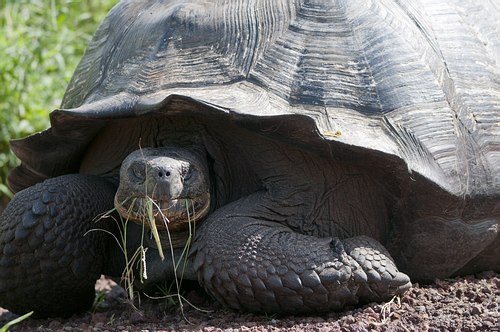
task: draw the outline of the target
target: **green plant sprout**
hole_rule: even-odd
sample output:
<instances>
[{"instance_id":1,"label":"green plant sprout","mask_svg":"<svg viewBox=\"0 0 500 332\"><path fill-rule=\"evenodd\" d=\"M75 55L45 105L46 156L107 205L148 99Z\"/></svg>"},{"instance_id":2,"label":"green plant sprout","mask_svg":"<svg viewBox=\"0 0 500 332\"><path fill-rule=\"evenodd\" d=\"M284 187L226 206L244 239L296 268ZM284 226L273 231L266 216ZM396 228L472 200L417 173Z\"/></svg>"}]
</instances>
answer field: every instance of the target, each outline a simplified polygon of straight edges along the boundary
<instances>
[{"instance_id":1,"label":"green plant sprout","mask_svg":"<svg viewBox=\"0 0 500 332\"><path fill-rule=\"evenodd\" d=\"M136 250L130 258L127 247L127 226L130 218L125 219L119 214L120 223L114 218L113 213L117 210L114 208L101 215L96 218L96 222L106 218L110 218L114 220L118 226L119 234L118 236L107 230L103 229L92 229L87 232L96 231L102 231L110 235L116 242L124 256L125 266L121 276L127 296L132 305L134 305L135 299L134 285L135 279L134 271L133 267L140 261L139 267L141 279L143 278L147 278L145 266L145 256L147 248L144 247L144 238L145 230L143 224L141 239L141 245ZM132 210L137 200L134 198L128 212Z\"/></svg>"},{"instance_id":2,"label":"green plant sprout","mask_svg":"<svg viewBox=\"0 0 500 332\"><path fill-rule=\"evenodd\" d=\"M165 259L163 246L155 219L155 212L159 214L165 226L166 236L172 261L172 266L174 275L174 279L172 283L169 287L163 287L162 293L166 295L158 297L147 296L152 299L171 299L176 298L180 306L184 319L189 322L185 316L182 303L186 303L196 309L202 311L189 302L181 293L181 288L182 282L188 263L188 256L195 229L195 224L192 217L195 213L194 209L194 205L191 201L186 201L186 210L188 218L188 229L187 238L180 256L177 261L174 252L174 246L168 226L169 221L153 198L145 194L143 201L146 204L139 206L139 221L142 226L141 243L134 253L129 258L129 253L127 247L127 227L129 220L128 216L125 218L118 213L119 221L113 216L117 208L112 209L97 217L96 222L106 218L110 218L114 220L118 227L119 233L115 234L105 229L90 229L89 231L102 231L113 237L123 254L125 262L125 266L121 276L121 280L126 292L129 301L133 307L136 301L134 286L136 279L134 272L134 267L138 267L141 284L147 277L146 255L147 249L144 245L144 241L146 233L146 226L149 226L154 241L162 261ZM137 198L133 198L126 214L130 215L137 203ZM175 294L170 294L174 285L176 289ZM128 198L121 204L124 206L129 198Z\"/></svg>"},{"instance_id":3,"label":"green plant sprout","mask_svg":"<svg viewBox=\"0 0 500 332\"><path fill-rule=\"evenodd\" d=\"M185 321L191 323L185 315L183 303L185 303L199 311L206 312L211 312L197 307L188 301L181 293L181 287L185 271L188 261L188 256L192 240L195 233L195 223L191 220L195 220L196 218L192 219L189 206L189 201L186 201L186 210L188 218L188 236L178 261L176 263L174 252L173 242L168 228L166 228L172 261L172 265L174 270L174 280L169 286L165 285L159 288L164 295L159 297L149 296L149 298L158 300L163 299L171 300L176 297L179 304L181 312ZM154 217L152 212L152 206L156 206L165 223L169 220L164 216L156 202L149 198L152 203L148 205L148 209L151 209L148 213L150 217L149 223L154 225ZM175 294L171 294L171 290L175 284L176 291ZM193 217L195 213L194 205L191 201L191 205L193 209ZM180 267L180 277L177 272ZM174 304L175 300L170 303Z\"/></svg>"},{"instance_id":4,"label":"green plant sprout","mask_svg":"<svg viewBox=\"0 0 500 332\"><path fill-rule=\"evenodd\" d=\"M21 322L29 317L33 314L33 311L30 312L25 314L10 321L0 328L0 332L6 332L8 331L10 327Z\"/></svg>"}]
</instances>

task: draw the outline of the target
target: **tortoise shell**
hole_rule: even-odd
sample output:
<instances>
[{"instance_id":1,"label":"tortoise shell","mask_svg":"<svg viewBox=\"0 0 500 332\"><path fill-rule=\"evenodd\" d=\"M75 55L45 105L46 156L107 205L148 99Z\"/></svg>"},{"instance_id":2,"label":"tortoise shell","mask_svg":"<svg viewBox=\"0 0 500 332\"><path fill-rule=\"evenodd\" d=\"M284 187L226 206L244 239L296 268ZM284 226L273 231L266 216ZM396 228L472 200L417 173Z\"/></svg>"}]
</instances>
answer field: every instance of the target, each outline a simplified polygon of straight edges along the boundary
<instances>
[{"instance_id":1,"label":"tortoise shell","mask_svg":"<svg viewBox=\"0 0 500 332\"><path fill-rule=\"evenodd\" d=\"M113 8L95 34L68 87L60 109L51 112L51 128L29 137L12 142L12 148L23 163L8 178L14 192L51 177L81 171L81 164L89 145L109 123L118 119L140 117L159 112L165 116L181 114L232 122L242 127L318 151L334 158L383 165L397 176L420 181L423 186L431 186L455 197L500 197L500 23L498 6L491 1L381 1L281 0L269 1L217 0L197 2L173 1L122 1ZM122 143L109 136L103 144L113 147Z\"/></svg>"}]
</instances>

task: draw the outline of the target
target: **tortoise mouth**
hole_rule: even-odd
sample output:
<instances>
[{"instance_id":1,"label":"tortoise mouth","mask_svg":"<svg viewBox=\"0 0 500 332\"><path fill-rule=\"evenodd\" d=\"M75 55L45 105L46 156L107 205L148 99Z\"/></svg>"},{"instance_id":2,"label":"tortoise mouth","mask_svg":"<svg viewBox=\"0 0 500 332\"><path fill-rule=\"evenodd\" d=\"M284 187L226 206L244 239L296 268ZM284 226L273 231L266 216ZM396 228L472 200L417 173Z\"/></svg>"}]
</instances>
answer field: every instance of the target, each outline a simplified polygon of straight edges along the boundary
<instances>
[{"instance_id":1,"label":"tortoise mouth","mask_svg":"<svg viewBox=\"0 0 500 332\"><path fill-rule=\"evenodd\" d=\"M151 228L153 221L157 229L175 231L186 229L190 223L194 223L205 217L208 213L210 209L210 194L206 193L195 197L190 198L162 199L156 200L146 196L138 197L128 197L121 201L116 194L114 201L115 207L120 215L124 218L140 224L144 224L147 228Z\"/></svg>"}]
</instances>

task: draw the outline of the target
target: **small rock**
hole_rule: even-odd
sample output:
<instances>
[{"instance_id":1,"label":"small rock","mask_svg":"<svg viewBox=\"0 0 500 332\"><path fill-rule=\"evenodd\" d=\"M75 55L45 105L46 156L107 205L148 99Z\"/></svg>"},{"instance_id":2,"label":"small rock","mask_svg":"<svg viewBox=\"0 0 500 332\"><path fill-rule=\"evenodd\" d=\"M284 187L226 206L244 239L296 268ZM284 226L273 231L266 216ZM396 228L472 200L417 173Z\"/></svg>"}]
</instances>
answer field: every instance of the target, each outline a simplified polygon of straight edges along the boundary
<instances>
[{"instance_id":1,"label":"small rock","mask_svg":"<svg viewBox=\"0 0 500 332\"><path fill-rule=\"evenodd\" d=\"M200 330L203 332L211 332L215 330L215 328L211 326L208 326L204 327Z\"/></svg>"},{"instance_id":2,"label":"small rock","mask_svg":"<svg viewBox=\"0 0 500 332\"><path fill-rule=\"evenodd\" d=\"M356 322L356 319L351 315L347 315L349 316L346 316L342 319L345 323L350 324L352 324Z\"/></svg>"},{"instance_id":3,"label":"small rock","mask_svg":"<svg viewBox=\"0 0 500 332\"><path fill-rule=\"evenodd\" d=\"M393 312L390 316L391 319L394 320L399 320L401 317L399 313L395 312Z\"/></svg>"},{"instance_id":4,"label":"small rock","mask_svg":"<svg viewBox=\"0 0 500 332\"><path fill-rule=\"evenodd\" d=\"M481 295L477 295L474 301L477 303L482 303L486 301L487 299L486 297Z\"/></svg>"},{"instance_id":5,"label":"small rock","mask_svg":"<svg viewBox=\"0 0 500 332\"><path fill-rule=\"evenodd\" d=\"M318 327L320 328L316 331L321 332L330 332L331 330L332 329L328 327L324 327L325 326L321 327Z\"/></svg>"},{"instance_id":6,"label":"small rock","mask_svg":"<svg viewBox=\"0 0 500 332\"><path fill-rule=\"evenodd\" d=\"M349 331L354 332L363 332L368 331L368 328L362 323L355 323L349 327Z\"/></svg>"},{"instance_id":7,"label":"small rock","mask_svg":"<svg viewBox=\"0 0 500 332\"><path fill-rule=\"evenodd\" d=\"M492 330L493 327L497 326L498 323L494 317L485 317L482 323L483 323L483 327L491 328L488 330Z\"/></svg>"},{"instance_id":8,"label":"small rock","mask_svg":"<svg viewBox=\"0 0 500 332\"><path fill-rule=\"evenodd\" d=\"M438 279L437 278L434 282L436 286L445 290L449 288L450 286L450 284L446 281Z\"/></svg>"},{"instance_id":9,"label":"small rock","mask_svg":"<svg viewBox=\"0 0 500 332\"><path fill-rule=\"evenodd\" d=\"M473 300L477 297L476 296L475 292L470 291L466 291L464 294L468 299L472 301Z\"/></svg>"},{"instance_id":10,"label":"small rock","mask_svg":"<svg viewBox=\"0 0 500 332\"><path fill-rule=\"evenodd\" d=\"M421 322L421 318L416 314L411 315L409 318L408 318L410 322L414 324L415 325L419 324Z\"/></svg>"},{"instance_id":11,"label":"small rock","mask_svg":"<svg viewBox=\"0 0 500 332\"><path fill-rule=\"evenodd\" d=\"M494 280L495 286L497 289L500 289L500 278L495 278Z\"/></svg>"},{"instance_id":12,"label":"small rock","mask_svg":"<svg viewBox=\"0 0 500 332\"><path fill-rule=\"evenodd\" d=\"M481 289L481 292L485 294L490 294L492 293L491 289L490 289L486 287L485 287Z\"/></svg>"},{"instance_id":13,"label":"small rock","mask_svg":"<svg viewBox=\"0 0 500 332\"><path fill-rule=\"evenodd\" d=\"M372 306L369 306L371 307L367 307L365 310L365 313L371 314L376 313Z\"/></svg>"},{"instance_id":14,"label":"small rock","mask_svg":"<svg viewBox=\"0 0 500 332\"><path fill-rule=\"evenodd\" d=\"M470 314L471 313L473 315L478 315L483 313L483 310L481 306L477 305L473 305L471 308Z\"/></svg>"},{"instance_id":15,"label":"small rock","mask_svg":"<svg viewBox=\"0 0 500 332\"><path fill-rule=\"evenodd\" d=\"M421 312L425 312L426 310L425 306L417 306L415 307L416 311Z\"/></svg>"},{"instance_id":16,"label":"small rock","mask_svg":"<svg viewBox=\"0 0 500 332\"><path fill-rule=\"evenodd\" d=\"M487 305L488 310L489 309L493 309L497 308L498 305L495 303L491 303Z\"/></svg>"}]
</instances>

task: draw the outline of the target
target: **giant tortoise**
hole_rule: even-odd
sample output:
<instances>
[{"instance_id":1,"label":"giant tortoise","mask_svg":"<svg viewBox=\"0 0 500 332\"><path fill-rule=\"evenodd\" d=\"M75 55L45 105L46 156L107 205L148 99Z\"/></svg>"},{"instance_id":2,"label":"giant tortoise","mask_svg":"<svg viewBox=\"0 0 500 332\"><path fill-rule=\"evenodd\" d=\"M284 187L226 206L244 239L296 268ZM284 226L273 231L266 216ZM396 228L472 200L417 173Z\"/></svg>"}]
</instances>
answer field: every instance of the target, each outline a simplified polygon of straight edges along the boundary
<instances>
[{"instance_id":1,"label":"giant tortoise","mask_svg":"<svg viewBox=\"0 0 500 332\"><path fill-rule=\"evenodd\" d=\"M386 300L412 287L410 280L423 281L486 270L500 271L500 47L499 6L492 0L378 0L291 0L127 1L116 4L97 30L66 91L61 108L50 113L51 128L11 143L22 164L12 171L8 182L16 194L0 219L0 305L20 314L33 309L40 315L66 315L89 308L94 296L94 281L102 274L120 277L125 260L115 239L126 227L128 253L140 246L148 247L142 268L135 265L139 289L179 276L173 266L189 240L189 256L182 277L198 281L211 296L231 308L243 311L298 314L335 310L361 302ZM169 248L168 237L172 239L173 255L160 256L161 248ZM157 229L160 247L150 238Z\"/></svg>"}]
</instances>

